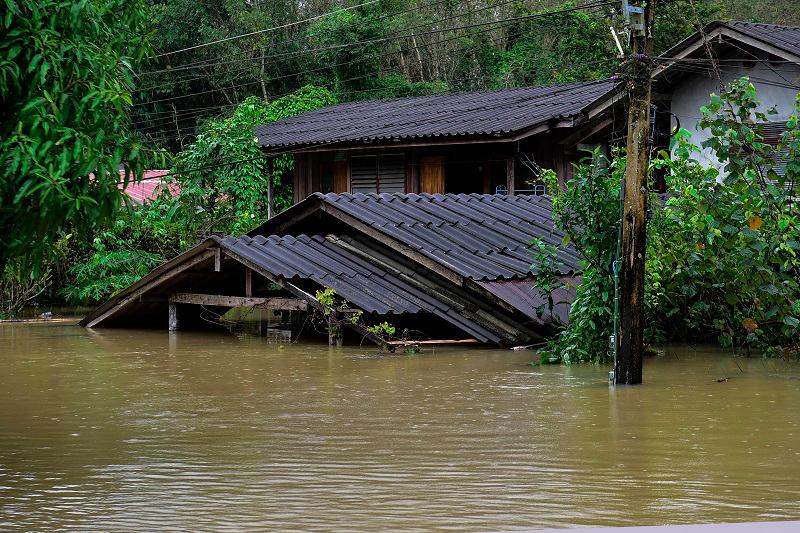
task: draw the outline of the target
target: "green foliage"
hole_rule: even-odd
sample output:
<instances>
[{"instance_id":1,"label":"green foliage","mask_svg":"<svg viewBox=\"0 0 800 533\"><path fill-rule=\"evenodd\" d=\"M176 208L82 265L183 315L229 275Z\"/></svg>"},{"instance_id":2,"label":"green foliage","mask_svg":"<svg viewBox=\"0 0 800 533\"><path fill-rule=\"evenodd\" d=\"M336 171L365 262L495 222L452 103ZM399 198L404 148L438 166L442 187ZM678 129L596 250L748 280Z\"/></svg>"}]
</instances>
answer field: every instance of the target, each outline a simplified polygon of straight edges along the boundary
<instances>
[{"instance_id":1,"label":"green foliage","mask_svg":"<svg viewBox=\"0 0 800 533\"><path fill-rule=\"evenodd\" d=\"M513 23L508 32L509 45L503 50L487 49L487 68L494 87L537 85L591 80L604 78L611 74L613 62L608 59L614 56L609 31L609 21L598 15L579 11L575 11ZM542 11L541 7L537 6L533 8L525 7L515 13L519 17ZM573 4L565 4L559 7L572 7Z\"/></svg>"},{"instance_id":2,"label":"green foliage","mask_svg":"<svg viewBox=\"0 0 800 533\"><path fill-rule=\"evenodd\" d=\"M167 186L154 208L166 209L169 219L181 228L181 247L188 246L217 230L231 235L244 233L267 217L268 181L271 177L274 189L274 202L277 212L292 204L292 191L282 178L292 169L293 159L289 156L268 157L263 154L254 132L257 125L277 120L335 103L333 95L326 89L307 86L287 96L265 104L254 97L247 99L226 118L208 122L195 142L177 155L170 176L164 180Z\"/></svg>"},{"instance_id":3,"label":"green foliage","mask_svg":"<svg viewBox=\"0 0 800 533\"><path fill-rule=\"evenodd\" d=\"M561 190L556 183L548 183L548 190L552 191L554 225L568 235L562 246L572 246L583 256L584 262L581 282L576 289L576 297L570 309L569 324L543 351L543 358L557 357L568 363L583 361L599 362L606 359L608 340L613 324L613 279L612 264L617 255L617 246L619 227L619 212L620 184L625 171L624 158L617 155L610 164L598 150L576 167L574 178ZM544 257L535 249L533 271L543 270L552 272L542 280L537 279L535 288L552 291L558 279L551 273L557 269L552 263L553 251Z\"/></svg>"},{"instance_id":4,"label":"green foliage","mask_svg":"<svg viewBox=\"0 0 800 533\"><path fill-rule=\"evenodd\" d=\"M777 353L784 347L797 344L800 313L800 235L797 205L792 193L800 177L800 131L796 115L789 120L787 132L777 147L765 143L761 125L768 120L767 114L758 111L759 103L753 86L746 78L732 83L722 95L712 95L709 105L703 107L701 125L713 134L702 146L713 151L723 170L703 168L689 157L697 148L690 144L687 131L677 137L672 159L663 154L654 165L670 168L668 183L674 195L654 221L656 230L648 261L649 292L654 298L651 318L664 337L687 336L704 338L713 335L723 347L752 347L768 353ZM784 176L773 170L777 155L782 152L788 157Z\"/></svg>"},{"instance_id":5,"label":"green foliage","mask_svg":"<svg viewBox=\"0 0 800 533\"><path fill-rule=\"evenodd\" d=\"M75 264L68 271L74 281L63 288L62 293L68 303L80 305L97 303L107 299L133 283L145 275L161 262L161 257L141 250L118 250L112 251L98 250L85 261Z\"/></svg>"},{"instance_id":6,"label":"green foliage","mask_svg":"<svg viewBox=\"0 0 800 533\"><path fill-rule=\"evenodd\" d=\"M387 322L383 322L367 327L367 330L371 333L379 337L392 336L396 333L396 328L392 325Z\"/></svg>"},{"instance_id":7,"label":"green foliage","mask_svg":"<svg viewBox=\"0 0 800 533\"><path fill-rule=\"evenodd\" d=\"M120 165L124 164L130 180L140 176L147 163L147 153L129 129L126 115L131 103L132 72L148 53L147 3L143 0L5 0L3 16L0 20L0 268L12 258L21 258L24 268L41 266L62 229L68 226L85 229L113 218L122 200L117 186Z\"/></svg>"},{"instance_id":8,"label":"green foliage","mask_svg":"<svg viewBox=\"0 0 800 533\"><path fill-rule=\"evenodd\" d=\"M701 125L712 133L702 146L713 151L723 170L702 167L692 156L699 149L690 144L686 130L677 135L672 154L664 152L652 162L652 169L666 169L670 198L663 207L659 199L651 198L652 218L648 226L646 274L646 338L651 342L712 338L725 347L752 347L769 356L791 350L797 343L800 321L800 233L795 191L800 178L800 131L796 115L787 122L788 130L777 147L765 143L761 128L768 116L760 111L754 86L745 79L732 83L721 96L712 95L710 104L703 107ZM563 192L554 188L554 224L568 233L571 244L584 255L586 263L567 327L543 350L544 357L557 357L566 362L606 360L613 321L613 262L616 257L619 226L619 191L624 172L624 158L618 153L610 166L581 164ZM549 262L553 253L535 247L535 265ZM778 153L788 159L784 176L774 172ZM553 283L549 278L541 286Z\"/></svg>"},{"instance_id":9,"label":"green foliage","mask_svg":"<svg viewBox=\"0 0 800 533\"><path fill-rule=\"evenodd\" d=\"M333 288L326 288L323 290L316 290L315 297L323 307L323 313L325 316L329 316L337 305L335 298L336 292Z\"/></svg>"},{"instance_id":10,"label":"green foliage","mask_svg":"<svg viewBox=\"0 0 800 533\"><path fill-rule=\"evenodd\" d=\"M61 283L60 295L69 303L79 305L100 303L136 281L180 249L176 230L156 207L146 206L134 206L122 211L114 223L95 233L90 245L84 244L86 239L71 239L71 245L62 262L70 264Z\"/></svg>"}]
</instances>

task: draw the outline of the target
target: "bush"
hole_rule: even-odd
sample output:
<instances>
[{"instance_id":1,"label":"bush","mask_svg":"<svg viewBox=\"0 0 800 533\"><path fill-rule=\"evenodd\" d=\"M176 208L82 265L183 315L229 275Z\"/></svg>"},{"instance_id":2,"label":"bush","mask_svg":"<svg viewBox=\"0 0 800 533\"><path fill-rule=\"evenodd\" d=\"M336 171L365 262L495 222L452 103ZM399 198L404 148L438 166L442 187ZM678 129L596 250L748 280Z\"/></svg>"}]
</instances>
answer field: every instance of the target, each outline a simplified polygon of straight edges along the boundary
<instances>
[{"instance_id":1,"label":"bush","mask_svg":"<svg viewBox=\"0 0 800 533\"><path fill-rule=\"evenodd\" d=\"M714 152L722 170L702 167L692 156L699 149L690 143L688 131L678 132L671 154L663 152L652 161L651 169L666 169L670 197L665 203L651 195L652 218L648 226L646 274L646 339L651 342L715 339L723 347L755 349L766 355L776 355L796 346L800 321L800 236L795 186L800 180L800 130L797 117L792 117L778 146L765 143L762 128L768 117L757 110L759 105L754 86L744 79L734 82L722 96L712 95L710 105L703 107L701 125L713 134L702 146ZM618 196L626 159L618 152L610 165L584 164L577 166L575 178L561 191L554 187L554 223L585 258L583 277L570 312L569 325L547 346L546 355L569 361L605 362L613 321L613 262L619 255L617 240L620 216ZM776 172L778 159L786 162L781 173Z\"/></svg>"}]
</instances>

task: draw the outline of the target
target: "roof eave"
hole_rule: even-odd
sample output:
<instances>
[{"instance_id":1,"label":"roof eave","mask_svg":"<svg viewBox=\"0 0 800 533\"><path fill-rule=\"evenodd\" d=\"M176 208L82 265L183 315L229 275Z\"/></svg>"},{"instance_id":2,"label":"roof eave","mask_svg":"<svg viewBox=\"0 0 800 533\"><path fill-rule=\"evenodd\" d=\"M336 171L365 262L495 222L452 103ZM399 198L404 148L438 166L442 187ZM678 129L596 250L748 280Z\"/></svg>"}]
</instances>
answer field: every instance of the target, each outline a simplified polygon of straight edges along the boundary
<instances>
[{"instance_id":1,"label":"roof eave","mask_svg":"<svg viewBox=\"0 0 800 533\"><path fill-rule=\"evenodd\" d=\"M294 153L316 153L320 152L370 150L375 149L420 147L429 146L485 144L515 142L530 136L549 131L551 127L550 120L538 122L528 127L512 131L499 133L489 133L481 135L454 135L408 138L400 138L373 140L346 141L334 143L319 143L297 144L285 146L262 146L262 150L267 154L276 155L289 152ZM560 128L565 125L563 117L558 117L557 124Z\"/></svg>"}]
</instances>

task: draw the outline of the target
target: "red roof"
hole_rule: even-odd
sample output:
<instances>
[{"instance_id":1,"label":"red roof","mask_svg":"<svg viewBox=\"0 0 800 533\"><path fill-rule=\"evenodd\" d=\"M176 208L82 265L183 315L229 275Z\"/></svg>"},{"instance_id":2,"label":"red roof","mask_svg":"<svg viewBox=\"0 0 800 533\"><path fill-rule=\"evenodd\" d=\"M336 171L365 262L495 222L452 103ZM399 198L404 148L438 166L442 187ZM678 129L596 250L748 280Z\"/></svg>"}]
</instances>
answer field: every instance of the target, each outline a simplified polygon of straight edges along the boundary
<instances>
[{"instance_id":1,"label":"red roof","mask_svg":"<svg viewBox=\"0 0 800 533\"><path fill-rule=\"evenodd\" d=\"M120 171L121 179L119 185L120 189L135 202L142 204L153 199L159 194L162 183L161 177L168 174L169 170L145 170L142 181L129 181L126 187L124 183L124 171ZM174 184L169 187L170 193L175 194L179 192L179 188Z\"/></svg>"}]
</instances>

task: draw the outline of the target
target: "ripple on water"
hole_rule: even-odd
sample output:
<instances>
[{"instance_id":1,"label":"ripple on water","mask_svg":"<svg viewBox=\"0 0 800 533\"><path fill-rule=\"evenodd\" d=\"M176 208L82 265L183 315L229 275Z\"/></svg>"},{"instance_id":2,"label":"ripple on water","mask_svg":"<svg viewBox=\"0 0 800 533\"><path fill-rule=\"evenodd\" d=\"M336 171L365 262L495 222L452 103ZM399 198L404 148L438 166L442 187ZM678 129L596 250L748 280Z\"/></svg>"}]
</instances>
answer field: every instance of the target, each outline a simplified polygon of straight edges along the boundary
<instances>
[{"instance_id":1,"label":"ripple on water","mask_svg":"<svg viewBox=\"0 0 800 533\"><path fill-rule=\"evenodd\" d=\"M709 351L667 347L664 356L646 361L644 387L608 390L605 367L530 367L531 353L493 350L439 349L413 356L377 354L363 348L331 350L324 346L288 345L281 351L274 345L212 334L179 333L115 331L91 332L64 326L36 329L22 325L0 328L0 502L0 523L4 530L59 529L82 530L332 530L473 531L524 528L800 518L800 447L795 437L800 417L800 367L778 361L742 360L743 374L729 357Z\"/></svg>"}]
</instances>

